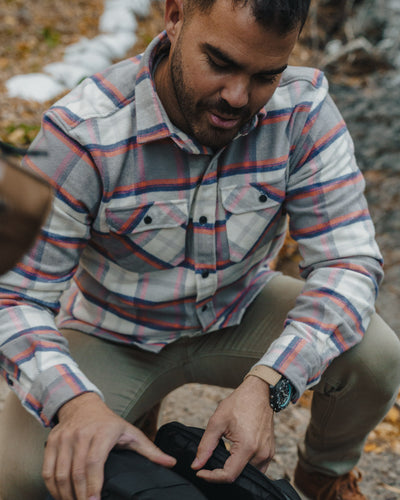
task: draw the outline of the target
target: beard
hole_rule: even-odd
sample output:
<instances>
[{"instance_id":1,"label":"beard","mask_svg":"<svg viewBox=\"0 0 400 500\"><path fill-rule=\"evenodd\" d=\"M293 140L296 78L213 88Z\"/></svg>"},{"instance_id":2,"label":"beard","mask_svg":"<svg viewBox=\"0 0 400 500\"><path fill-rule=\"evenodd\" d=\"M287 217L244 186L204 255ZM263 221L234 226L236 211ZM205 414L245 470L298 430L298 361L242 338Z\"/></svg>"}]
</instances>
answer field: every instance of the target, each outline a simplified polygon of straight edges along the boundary
<instances>
[{"instance_id":1,"label":"beard","mask_svg":"<svg viewBox=\"0 0 400 500\"><path fill-rule=\"evenodd\" d=\"M178 103L180 113L184 121L184 131L193 137L204 146L210 147L213 149L219 149L225 146L232 141L239 131L254 115L250 110L248 106L237 108L231 107L227 101L221 98L199 99L198 101L195 96L195 90L187 84L183 70L182 45L182 31L177 42L176 46L171 58L171 79L177 103ZM208 113L219 113L226 118L236 119L240 120L234 128L227 130L213 125L209 122Z\"/></svg>"}]
</instances>

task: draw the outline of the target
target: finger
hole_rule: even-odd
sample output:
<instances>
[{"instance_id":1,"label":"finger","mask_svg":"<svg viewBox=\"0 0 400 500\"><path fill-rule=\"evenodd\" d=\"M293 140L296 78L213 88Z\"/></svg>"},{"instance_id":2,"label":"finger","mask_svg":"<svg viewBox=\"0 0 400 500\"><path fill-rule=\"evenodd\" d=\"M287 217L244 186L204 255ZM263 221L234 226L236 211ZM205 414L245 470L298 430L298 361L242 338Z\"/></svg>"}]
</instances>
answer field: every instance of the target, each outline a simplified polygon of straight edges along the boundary
<instances>
[{"instance_id":1,"label":"finger","mask_svg":"<svg viewBox=\"0 0 400 500\"><path fill-rule=\"evenodd\" d=\"M54 473L57 453L56 452L56 447L51 444L51 440L49 439L45 446L44 458L43 462L42 471L42 476L46 487L49 492L54 498L58 499L58 490L55 482L55 478Z\"/></svg>"},{"instance_id":2,"label":"finger","mask_svg":"<svg viewBox=\"0 0 400 500\"><path fill-rule=\"evenodd\" d=\"M143 432L136 428L134 428L135 432L135 441L130 444L129 448L146 457L151 461L159 464L169 468L174 466L176 463L176 459L173 457L165 453L152 442Z\"/></svg>"},{"instance_id":3,"label":"finger","mask_svg":"<svg viewBox=\"0 0 400 500\"><path fill-rule=\"evenodd\" d=\"M76 500L87 500L88 497L87 492L87 480L86 465L89 447L90 447L90 441L80 441L74 449L74 453L72 458L71 473L71 478L75 494Z\"/></svg>"},{"instance_id":4,"label":"finger","mask_svg":"<svg viewBox=\"0 0 400 500\"><path fill-rule=\"evenodd\" d=\"M273 431L269 434L264 434L264 440L257 446L257 450L251 458L250 463L259 470L264 473L267 471L269 465L273 458L275 454L275 441Z\"/></svg>"},{"instance_id":5,"label":"finger","mask_svg":"<svg viewBox=\"0 0 400 500\"><path fill-rule=\"evenodd\" d=\"M236 480L248 462L250 458L249 454L244 452L240 453L238 452L234 453L234 451L228 458L225 463L223 468L221 469L208 470L204 469L197 472L197 476L210 482L219 483L230 483Z\"/></svg>"},{"instance_id":6,"label":"finger","mask_svg":"<svg viewBox=\"0 0 400 500\"><path fill-rule=\"evenodd\" d=\"M114 445L114 440L108 439L100 433L94 437L88 450L85 460L86 486L86 495L82 499L78 498L78 500L100 500L104 479L104 466L110 452Z\"/></svg>"},{"instance_id":7,"label":"finger","mask_svg":"<svg viewBox=\"0 0 400 500\"><path fill-rule=\"evenodd\" d=\"M272 446L267 446L263 447L263 453L258 453L251 458L250 463L252 465L265 474L275 454L274 444L270 445Z\"/></svg>"},{"instance_id":8,"label":"finger","mask_svg":"<svg viewBox=\"0 0 400 500\"><path fill-rule=\"evenodd\" d=\"M212 455L220 440L224 433L223 429L217 426L213 425L212 421L210 420L199 444L197 451L196 457L191 466L194 469L201 469L207 462Z\"/></svg>"},{"instance_id":9,"label":"finger","mask_svg":"<svg viewBox=\"0 0 400 500\"><path fill-rule=\"evenodd\" d=\"M71 450L69 446L61 442L58 436L58 429L54 428L53 433L50 433L49 438L46 444L42 470L42 476L49 493L57 500L74 500L74 496L70 479Z\"/></svg>"},{"instance_id":10,"label":"finger","mask_svg":"<svg viewBox=\"0 0 400 500\"><path fill-rule=\"evenodd\" d=\"M272 457L269 458L261 461L259 460L255 461L251 460L250 463L252 465L260 471L261 472L265 474L272 460Z\"/></svg>"},{"instance_id":11,"label":"finger","mask_svg":"<svg viewBox=\"0 0 400 500\"><path fill-rule=\"evenodd\" d=\"M58 494L57 498L61 500L75 500L72 483L71 475L72 457L73 451L69 441L65 442L67 440L63 440L57 444L57 452L56 461L54 469L54 478Z\"/></svg>"}]
</instances>

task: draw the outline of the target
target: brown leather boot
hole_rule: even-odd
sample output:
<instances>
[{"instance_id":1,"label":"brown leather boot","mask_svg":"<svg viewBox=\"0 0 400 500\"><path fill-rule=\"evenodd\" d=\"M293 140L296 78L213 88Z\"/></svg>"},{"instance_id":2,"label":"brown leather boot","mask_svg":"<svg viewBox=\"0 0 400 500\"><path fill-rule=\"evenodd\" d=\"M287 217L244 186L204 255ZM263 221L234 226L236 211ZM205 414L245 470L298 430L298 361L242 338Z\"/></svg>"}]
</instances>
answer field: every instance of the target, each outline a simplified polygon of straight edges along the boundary
<instances>
[{"instance_id":1,"label":"brown leather boot","mask_svg":"<svg viewBox=\"0 0 400 500\"><path fill-rule=\"evenodd\" d=\"M310 500L368 500L366 496L361 493L358 484L361 479L361 473L356 469L344 475L334 477L315 472L307 472L299 463L295 469L294 480L296 488Z\"/></svg>"}]
</instances>

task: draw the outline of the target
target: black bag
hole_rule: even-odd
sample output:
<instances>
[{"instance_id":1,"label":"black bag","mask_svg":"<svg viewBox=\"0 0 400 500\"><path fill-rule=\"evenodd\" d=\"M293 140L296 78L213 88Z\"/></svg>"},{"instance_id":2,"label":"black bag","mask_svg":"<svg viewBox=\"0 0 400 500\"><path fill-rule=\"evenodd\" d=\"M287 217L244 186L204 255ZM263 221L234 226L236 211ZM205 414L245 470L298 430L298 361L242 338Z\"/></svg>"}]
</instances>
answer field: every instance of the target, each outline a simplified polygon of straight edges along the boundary
<instances>
[{"instance_id":1,"label":"black bag","mask_svg":"<svg viewBox=\"0 0 400 500\"><path fill-rule=\"evenodd\" d=\"M154 463L145 457L131 450L114 449L110 453L105 464L104 477L104 482L101 496L101 500L208 500L205 496L193 485L186 479L170 469ZM55 500L52 496L48 495L45 500Z\"/></svg>"},{"instance_id":2,"label":"black bag","mask_svg":"<svg viewBox=\"0 0 400 500\"><path fill-rule=\"evenodd\" d=\"M105 464L104 481L101 500L247 500L301 500L287 480L272 480L249 464L244 469L239 477L231 484L222 484L210 483L197 477L195 472L190 467L196 455L197 447L205 430L186 426L177 422L171 422L161 427L156 435L155 444L166 453L176 458L178 462L173 469L168 469L153 462L131 450L112 450ZM205 466L208 469L222 468L229 454L222 440ZM54 500L50 495L46 500Z\"/></svg>"},{"instance_id":3,"label":"black bag","mask_svg":"<svg viewBox=\"0 0 400 500\"><path fill-rule=\"evenodd\" d=\"M175 500L207 500L205 496L193 485L186 479L171 470L152 462L146 458L130 450L112 450L105 464L105 477L101 499L104 500Z\"/></svg>"},{"instance_id":4,"label":"black bag","mask_svg":"<svg viewBox=\"0 0 400 500\"><path fill-rule=\"evenodd\" d=\"M235 500L302 500L287 480L282 479L276 480L270 479L250 464L246 465L240 476L231 484L211 483L197 477L195 471L190 467L196 455L197 448L204 431L198 428L185 426L178 422L171 422L161 427L158 432L154 443L166 453L177 459L177 464L172 470L186 478L202 492L208 500L220 500L224 499ZM222 468L229 454L222 439L204 468L209 469Z\"/></svg>"}]
</instances>

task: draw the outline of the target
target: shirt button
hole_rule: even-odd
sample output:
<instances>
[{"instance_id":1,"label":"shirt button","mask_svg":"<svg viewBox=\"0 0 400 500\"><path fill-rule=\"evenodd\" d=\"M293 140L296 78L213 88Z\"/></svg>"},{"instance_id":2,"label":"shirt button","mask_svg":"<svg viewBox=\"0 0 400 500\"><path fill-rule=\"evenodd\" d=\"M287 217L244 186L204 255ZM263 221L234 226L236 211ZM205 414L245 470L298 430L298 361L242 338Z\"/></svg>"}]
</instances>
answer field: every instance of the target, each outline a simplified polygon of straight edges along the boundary
<instances>
[{"instance_id":1,"label":"shirt button","mask_svg":"<svg viewBox=\"0 0 400 500\"><path fill-rule=\"evenodd\" d=\"M205 270L203 271L202 271L201 275L203 278L207 278L209 275L209 271Z\"/></svg>"},{"instance_id":2,"label":"shirt button","mask_svg":"<svg viewBox=\"0 0 400 500\"><path fill-rule=\"evenodd\" d=\"M146 216L144 219L144 223L147 224L151 224L152 222L152 218L150 216Z\"/></svg>"},{"instance_id":3,"label":"shirt button","mask_svg":"<svg viewBox=\"0 0 400 500\"><path fill-rule=\"evenodd\" d=\"M200 224L203 225L207 223L207 217L205 216L201 216L199 219Z\"/></svg>"},{"instance_id":4,"label":"shirt button","mask_svg":"<svg viewBox=\"0 0 400 500\"><path fill-rule=\"evenodd\" d=\"M259 201L263 203L267 201L267 196L264 194L263 194L259 196Z\"/></svg>"}]
</instances>

